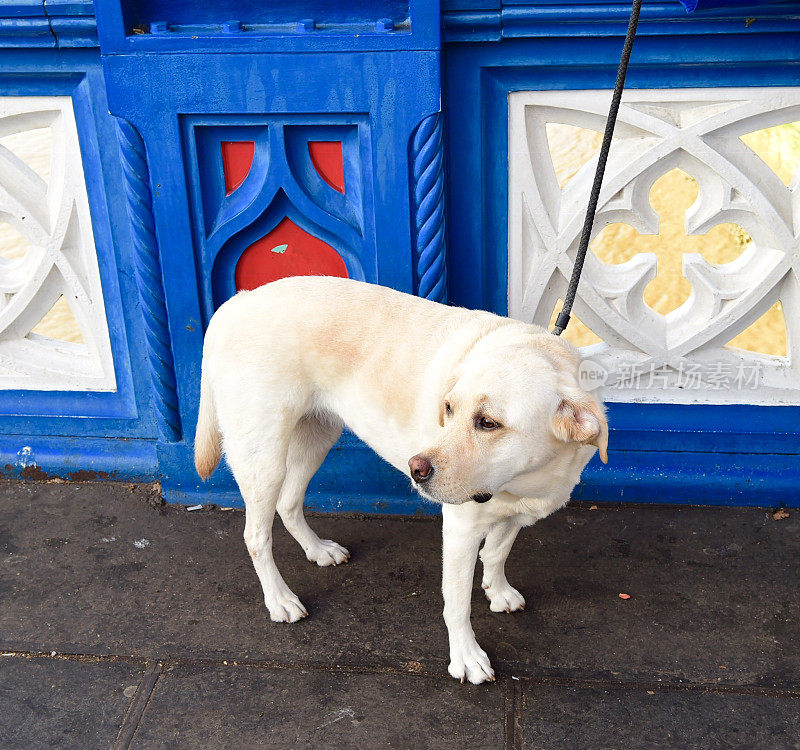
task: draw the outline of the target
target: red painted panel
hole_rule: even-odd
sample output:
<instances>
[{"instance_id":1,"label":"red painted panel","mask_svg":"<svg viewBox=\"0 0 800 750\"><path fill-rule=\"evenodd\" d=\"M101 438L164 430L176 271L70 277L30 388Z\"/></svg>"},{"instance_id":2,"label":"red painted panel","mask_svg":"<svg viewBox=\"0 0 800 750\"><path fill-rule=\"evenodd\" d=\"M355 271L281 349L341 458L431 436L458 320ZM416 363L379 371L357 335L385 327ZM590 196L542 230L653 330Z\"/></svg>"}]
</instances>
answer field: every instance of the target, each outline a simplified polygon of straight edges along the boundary
<instances>
[{"instance_id":1,"label":"red painted panel","mask_svg":"<svg viewBox=\"0 0 800 750\"><path fill-rule=\"evenodd\" d=\"M312 164L326 183L341 193L345 192L344 182L342 141L309 141L308 146Z\"/></svg>"},{"instance_id":2,"label":"red painted panel","mask_svg":"<svg viewBox=\"0 0 800 750\"><path fill-rule=\"evenodd\" d=\"M238 261L235 273L236 288L240 291L253 289L270 282L284 277L304 275L323 275L348 277L347 269L340 255L326 243L297 226L287 216L271 232L248 247Z\"/></svg>"},{"instance_id":3,"label":"red painted panel","mask_svg":"<svg viewBox=\"0 0 800 750\"><path fill-rule=\"evenodd\" d=\"M226 196L232 194L243 182L249 173L253 163L255 145L253 141L222 141L221 147L226 192Z\"/></svg>"}]
</instances>

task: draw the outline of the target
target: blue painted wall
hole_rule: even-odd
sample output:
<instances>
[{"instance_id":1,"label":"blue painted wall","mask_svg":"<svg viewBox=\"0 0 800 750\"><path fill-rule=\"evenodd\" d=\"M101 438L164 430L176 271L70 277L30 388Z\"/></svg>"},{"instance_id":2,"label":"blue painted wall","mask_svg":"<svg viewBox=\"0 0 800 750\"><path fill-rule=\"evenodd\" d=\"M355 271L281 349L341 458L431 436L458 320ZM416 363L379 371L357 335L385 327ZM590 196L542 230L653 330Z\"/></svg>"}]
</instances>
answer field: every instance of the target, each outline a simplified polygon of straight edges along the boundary
<instances>
[{"instance_id":1,"label":"blue painted wall","mask_svg":"<svg viewBox=\"0 0 800 750\"><path fill-rule=\"evenodd\" d=\"M203 332L214 309L234 291L233 270L243 249L286 215L337 249L353 276L452 303L506 312L507 94L520 89L611 88L629 10L624 4L554 1L545 6L496 0L443 0L442 7L420 0L340 3L312 0L294 4L231 0L203 5L175 0L108 0L94 8L87 0L25 0L0 7L0 94L69 94L75 104L119 388L116 394L0 392L0 464L8 475L92 476L161 481L169 500L238 504L237 487L224 467L204 486L194 472L192 454ZM800 410L793 408L684 406L613 404L610 465L590 464L577 496L593 500L799 505ZM629 77L630 87L795 85L800 71L800 15L792 2L753 3L746 9L717 8L687 16L678 2L646 2ZM396 512L438 512L411 493L406 480L350 435L343 436L310 486L311 507ZM223 196L218 153L221 140L268 141L270 161L254 165L252 178L234 201ZM347 184L359 187L345 195L318 189L304 156L308 140L342 138ZM19 453L29 446L37 459L35 471ZM445 197L449 217L445 257Z\"/></svg>"},{"instance_id":2,"label":"blue painted wall","mask_svg":"<svg viewBox=\"0 0 800 750\"><path fill-rule=\"evenodd\" d=\"M446 5L444 103L449 162L447 189L449 215L460 218L448 226L449 299L456 304L507 313L508 94L517 90L613 89L629 7L616 6L609 12L595 5L570 8L564 2L542 14L517 6L488 11L477 21L468 11L456 10L457 0ZM587 500L606 500L754 504L800 503L800 407L777 407L610 403L609 466L595 458L587 468L575 496ZM681 8L669 3L646 3L626 82L627 88L658 88L797 85L800 66L800 13L784 4L752 4L746 15L722 9L686 17Z\"/></svg>"},{"instance_id":3,"label":"blue painted wall","mask_svg":"<svg viewBox=\"0 0 800 750\"><path fill-rule=\"evenodd\" d=\"M182 5L165 30L135 35L111 2L98 19L110 111L140 133L145 148L152 192L152 213L161 265L181 431L171 439L158 442L161 483L169 499L238 501L238 493L227 469L220 470L203 486L193 469L192 444L197 409L203 331L214 309L234 292L233 271L244 248L286 216L339 251L351 275L413 293L427 272L430 252L444 260L443 234L424 238L412 225L418 211L414 159L430 139L414 148L419 126L440 111L440 45L438 12L427 3L411 3L410 24L382 29L383 8L376 7L365 34L328 26L310 30L256 24L230 35L207 13L188 39L182 26ZM413 510L420 504L409 492L406 480L352 437L340 440L310 491L318 507ZM309 173L305 159L308 140L342 140L346 193L316 188L319 176ZM223 141L255 141L257 156L245 184L227 198L220 193L219 144ZM443 266L440 283L431 285L429 294L444 296ZM441 129L437 117L432 133L438 134L438 152L441 165ZM317 51L298 56L291 50L300 49ZM355 485L341 477L359 475ZM417 246L428 251L423 263ZM362 17L367 5L354 7ZM442 197L433 202L444 210Z\"/></svg>"},{"instance_id":4,"label":"blue painted wall","mask_svg":"<svg viewBox=\"0 0 800 750\"><path fill-rule=\"evenodd\" d=\"M0 464L7 474L37 474L36 467L43 472L87 476L100 471L104 476L148 479L156 472L156 430L153 417L150 379L146 364L138 354L143 342L142 317L135 283L127 270L133 264L133 253L124 206L113 198L122 193L122 175L118 159L115 123L108 113L105 84L96 50L0 49L0 95L59 95L72 97L78 130L118 386L116 392L43 392L19 390L0 391ZM17 455L25 446L31 449L23 460Z\"/></svg>"}]
</instances>

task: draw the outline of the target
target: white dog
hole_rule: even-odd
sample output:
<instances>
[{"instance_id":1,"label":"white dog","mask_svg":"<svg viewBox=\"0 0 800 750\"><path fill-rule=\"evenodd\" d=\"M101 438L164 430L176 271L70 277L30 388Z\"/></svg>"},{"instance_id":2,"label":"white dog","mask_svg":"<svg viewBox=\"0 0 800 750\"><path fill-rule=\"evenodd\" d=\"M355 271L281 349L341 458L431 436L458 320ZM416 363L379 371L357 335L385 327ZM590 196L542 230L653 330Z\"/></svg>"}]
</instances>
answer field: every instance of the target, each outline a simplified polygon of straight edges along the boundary
<instances>
[{"instance_id":1,"label":"white dog","mask_svg":"<svg viewBox=\"0 0 800 750\"><path fill-rule=\"evenodd\" d=\"M302 509L306 487L345 425L392 465L407 474L422 495L443 504L443 611L450 641L450 675L477 684L495 678L488 657L476 641L469 619L474 568L482 540L483 584L492 612L523 610L524 598L505 580L504 565L518 531L565 505L595 447L606 462L608 429L602 406L578 386L579 355L571 345L541 328L484 312L445 306L371 284L331 277L297 277L280 280L231 298L213 315L205 339L195 453L197 471L205 479L213 472L224 452L246 504L245 542L262 585L271 620L295 622L308 613L278 572L272 553L272 528L275 509L310 561L322 566L347 562L350 553L334 541L320 539L305 521Z\"/></svg>"}]
</instances>

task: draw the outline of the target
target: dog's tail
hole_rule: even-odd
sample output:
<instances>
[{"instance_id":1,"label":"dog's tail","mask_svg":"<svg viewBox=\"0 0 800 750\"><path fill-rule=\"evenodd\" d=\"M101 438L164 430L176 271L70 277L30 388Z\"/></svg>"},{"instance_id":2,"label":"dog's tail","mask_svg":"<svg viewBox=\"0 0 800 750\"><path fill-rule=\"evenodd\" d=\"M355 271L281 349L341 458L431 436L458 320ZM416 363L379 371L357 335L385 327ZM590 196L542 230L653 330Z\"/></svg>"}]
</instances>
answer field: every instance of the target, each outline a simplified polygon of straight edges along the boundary
<instances>
[{"instance_id":1,"label":"dog's tail","mask_svg":"<svg viewBox=\"0 0 800 750\"><path fill-rule=\"evenodd\" d=\"M219 429L212 388L210 384L206 358L204 356L201 375L200 400L198 418L195 436L195 466L200 477L204 480L208 479L220 462L222 453L221 434Z\"/></svg>"}]
</instances>

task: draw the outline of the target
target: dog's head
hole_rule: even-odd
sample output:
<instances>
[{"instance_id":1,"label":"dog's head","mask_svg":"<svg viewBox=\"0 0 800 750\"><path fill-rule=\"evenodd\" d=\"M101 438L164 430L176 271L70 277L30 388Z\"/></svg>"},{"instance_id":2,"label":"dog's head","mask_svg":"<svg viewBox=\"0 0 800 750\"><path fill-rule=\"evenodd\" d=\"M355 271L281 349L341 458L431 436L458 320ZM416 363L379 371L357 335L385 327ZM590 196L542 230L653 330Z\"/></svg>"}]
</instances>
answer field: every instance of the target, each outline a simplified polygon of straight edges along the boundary
<instances>
[{"instance_id":1,"label":"dog's head","mask_svg":"<svg viewBox=\"0 0 800 750\"><path fill-rule=\"evenodd\" d=\"M445 503L458 504L474 499L481 502L502 491L524 497L563 474L566 482L569 468L575 465L579 452L588 458L587 446L596 446L603 462L607 461L608 428L603 406L578 385L579 356L572 346L543 331L509 340L508 336L488 336L477 343L446 382L438 408L440 430L435 442L410 459L409 468L416 487L427 498Z\"/></svg>"}]
</instances>

